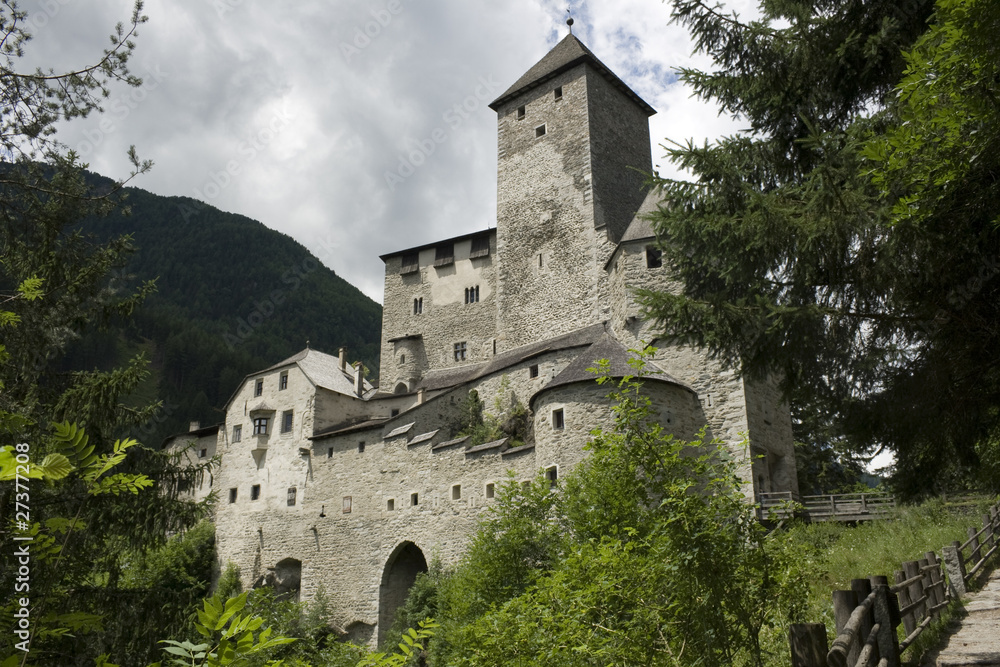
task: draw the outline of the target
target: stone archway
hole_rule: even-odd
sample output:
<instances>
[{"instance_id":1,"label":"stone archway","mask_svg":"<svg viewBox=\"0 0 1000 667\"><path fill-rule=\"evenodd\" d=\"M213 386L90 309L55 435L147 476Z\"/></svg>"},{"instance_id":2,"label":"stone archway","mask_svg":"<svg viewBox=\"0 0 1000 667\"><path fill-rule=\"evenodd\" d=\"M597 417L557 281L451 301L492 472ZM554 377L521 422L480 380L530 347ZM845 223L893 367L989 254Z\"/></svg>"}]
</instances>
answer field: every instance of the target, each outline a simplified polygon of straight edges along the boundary
<instances>
[{"instance_id":1,"label":"stone archway","mask_svg":"<svg viewBox=\"0 0 1000 667\"><path fill-rule=\"evenodd\" d=\"M382 644L386 634L392 625L398 608L403 604L419 573L428 571L427 562L422 552L414 543L406 541L398 545L388 559L382 574L379 599L378 644Z\"/></svg>"}]
</instances>

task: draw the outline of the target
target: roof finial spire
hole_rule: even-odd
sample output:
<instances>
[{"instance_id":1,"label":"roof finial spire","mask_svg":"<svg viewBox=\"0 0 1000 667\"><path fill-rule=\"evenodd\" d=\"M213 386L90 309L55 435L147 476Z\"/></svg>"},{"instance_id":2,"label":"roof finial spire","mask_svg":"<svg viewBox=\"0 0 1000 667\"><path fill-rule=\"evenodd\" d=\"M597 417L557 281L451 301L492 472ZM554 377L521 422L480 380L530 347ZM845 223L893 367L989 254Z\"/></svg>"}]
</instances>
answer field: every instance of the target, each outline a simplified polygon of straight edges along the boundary
<instances>
[{"instance_id":1,"label":"roof finial spire","mask_svg":"<svg viewBox=\"0 0 1000 667\"><path fill-rule=\"evenodd\" d=\"M310 347L310 341L311 340L307 339L306 344L306 348L309 349Z\"/></svg>"},{"instance_id":2,"label":"roof finial spire","mask_svg":"<svg viewBox=\"0 0 1000 667\"><path fill-rule=\"evenodd\" d=\"M572 17L571 13L571 9L567 8L567 14L570 14L569 18L567 19L566 23L569 27L570 34L572 35L572 27L574 24L574 20Z\"/></svg>"}]
</instances>

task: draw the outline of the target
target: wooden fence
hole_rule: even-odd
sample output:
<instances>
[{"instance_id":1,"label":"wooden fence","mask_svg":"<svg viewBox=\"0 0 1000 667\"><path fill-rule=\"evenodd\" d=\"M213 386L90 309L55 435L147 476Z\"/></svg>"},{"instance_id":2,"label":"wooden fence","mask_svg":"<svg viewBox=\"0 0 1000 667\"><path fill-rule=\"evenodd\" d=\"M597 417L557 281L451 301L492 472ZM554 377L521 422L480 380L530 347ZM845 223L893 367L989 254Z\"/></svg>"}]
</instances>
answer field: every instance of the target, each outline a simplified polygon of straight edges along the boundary
<instances>
[{"instance_id":1,"label":"wooden fence","mask_svg":"<svg viewBox=\"0 0 1000 667\"><path fill-rule=\"evenodd\" d=\"M787 518L798 508L803 509L808 519L813 522L830 521L861 521L881 518L890 512L895 506L895 499L891 494L883 493L832 494L799 496L790 492L761 493L758 498L761 519L778 519Z\"/></svg>"},{"instance_id":2,"label":"wooden fence","mask_svg":"<svg viewBox=\"0 0 1000 667\"><path fill-rule=\"evenodd\" d=\"M969 540L963 543L956 542L942 549L943 559L928 551L922 560L903 562L902 569L895 572L893 585L884 575L852 580L850 591L833 591L833 604L837 636L828 651L825 624L793 624L789 632L793 667L899 667L901 653L910 647L923 630L954 600L967 592L970 584L983 570L985 563L1000 547L1000 505L994 505L983 518L983 529L969 528ZM905 637L900 640L896 629L902 623Z\"/></svg>"}]
</instances>

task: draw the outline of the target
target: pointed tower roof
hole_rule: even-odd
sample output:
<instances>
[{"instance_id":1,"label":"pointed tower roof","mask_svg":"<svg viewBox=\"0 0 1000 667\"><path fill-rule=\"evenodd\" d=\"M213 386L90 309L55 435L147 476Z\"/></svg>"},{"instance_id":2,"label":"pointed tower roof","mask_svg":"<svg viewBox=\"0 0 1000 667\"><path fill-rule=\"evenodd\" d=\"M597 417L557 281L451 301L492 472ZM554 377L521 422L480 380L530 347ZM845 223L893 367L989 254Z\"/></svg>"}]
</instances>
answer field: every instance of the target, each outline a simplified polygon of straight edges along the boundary
<instances>
[{"instance_id":1,"label":"pointed tower roof","mask_svg":"<svg viewBox=\"0 0 1000 667\"><path fill-rule=\"evenodd\" d=\"M582 63L589 64L610 82L628 96L649 116L657 112L609 69L573 34L569 34L532 67L499 97L489 105L495 111L508 101L533 88Z\"/></svg>"}]
</instances>

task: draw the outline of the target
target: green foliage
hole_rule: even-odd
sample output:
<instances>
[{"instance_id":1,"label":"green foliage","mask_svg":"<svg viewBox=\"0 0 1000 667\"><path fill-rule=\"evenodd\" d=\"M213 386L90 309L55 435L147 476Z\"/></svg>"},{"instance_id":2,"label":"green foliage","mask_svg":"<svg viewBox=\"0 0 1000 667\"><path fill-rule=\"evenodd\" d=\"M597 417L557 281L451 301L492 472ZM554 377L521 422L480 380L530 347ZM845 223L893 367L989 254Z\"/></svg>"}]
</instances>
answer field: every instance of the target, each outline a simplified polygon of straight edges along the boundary
<instances>
[{"instance_id":1,"label":"green foliage","mask_svg":"<svg viewBox=\"0 0 1000 667\"><path fill-rule=\"evenodd\" d=\"M759 641L771 627L786 627L795 596L804 588L803 575L793 556L767 539L741 492L734 466L716 442L701 440L684 442L666 433L653 417L639 379L628 377L613 390L615 430L595 433L589 457L554 490L543 475L527 487L510 480L478 531L461 565L438 583L436 604L443 631L431 646L431 665L583 665L587 664L700 665L763 665L770 648Z\"/></svg>"},{"instance_id":2,"label":"green foliage","mask_svg":"<svg viewBox=\"0 0 1000 667\"><path fill-rule=\"evenodd\" d=\"M485 405L480 399L477 391L472 390L460 406L460 416L451 429L459 436L470 436L469 445L476 445L498 440L505 437L510 438L510 446L515 447L524 444L530 437L532 421L527 409L510 389L510 378L504 374L497 390L492 411L485 411Z\"/></svg>"},{"instance_id":3,"label":"green foliage","mask_svg":"<svg viewBox=\"0 0 1000 667\"><path fill-rule=\"evenodd\" d=\"M713 71L682 70L681 76L699 95L739 118L751 131L704 146L675 144L667 148L671 161L690 172L692 181L655 179L664 197L652 220L683 293L645 293L642 302L663 326L669 342L702 345L752 378L779 377L797 415L796 439L818 449L850 447L857 454L885 446L897 454L896 489L912 496L962 483L979 467L974 444L989 437L996 425L1000 379L996 364L983 361L983 351L1000 349L993 323L1000 319L1000 228L996 224L1000 115L996 108L997 3L975 0L921 0L912 3L794 0L761 3L761 19L746 24L697 0L673 0L673 18L690 29L698 50L714 59Z\"/></svg>"}]
</instances>

